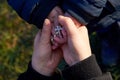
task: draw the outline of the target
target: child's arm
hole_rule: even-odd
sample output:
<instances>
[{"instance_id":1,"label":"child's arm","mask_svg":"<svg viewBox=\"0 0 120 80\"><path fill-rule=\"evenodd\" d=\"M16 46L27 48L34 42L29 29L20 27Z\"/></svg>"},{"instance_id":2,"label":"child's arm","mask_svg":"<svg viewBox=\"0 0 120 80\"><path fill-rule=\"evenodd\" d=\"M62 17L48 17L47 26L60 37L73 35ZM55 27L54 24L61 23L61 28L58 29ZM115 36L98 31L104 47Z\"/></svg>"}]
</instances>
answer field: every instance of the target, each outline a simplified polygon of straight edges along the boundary
<instances>
[{"instance_id":1,"label":"child's arm","mask_svg":"<svg viewBox=\"0 0 120 80\"><path fill-rule=\"evenodd\" d=\"M7 0L9 5L18 13L20 17L29 23L32 24L36 25L39 29L41 29L43 25L44 20L45 20L51 11L54 7L59 5L61 2L61 0Z\"/></svg>"},{"instance_id":2,"label":"child's arm","mask_svg":"<svg viewBox=\"0 0 120 80\"><path fill-rule=\"evenodd\" d=\"M104 6L105 7L107 0L64 0L61 6L62 10L65 10L63 11L67 12L74 17L80 22L85 25L89 23L96 18L98 18L101 14L103 10Z\"/></svg>"}]
</instances>

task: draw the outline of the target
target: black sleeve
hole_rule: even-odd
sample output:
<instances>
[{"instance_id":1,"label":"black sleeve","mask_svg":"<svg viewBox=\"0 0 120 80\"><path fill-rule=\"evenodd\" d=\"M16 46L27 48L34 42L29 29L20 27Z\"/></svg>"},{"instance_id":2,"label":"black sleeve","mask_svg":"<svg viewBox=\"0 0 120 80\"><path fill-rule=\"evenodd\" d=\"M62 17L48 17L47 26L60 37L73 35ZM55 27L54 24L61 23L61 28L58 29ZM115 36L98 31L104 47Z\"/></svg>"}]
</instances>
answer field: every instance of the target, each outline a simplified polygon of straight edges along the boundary
<instances>
[{"instance_id":1,"label":"black sleeve","mask_svg":"<svg viewBox=\"0 0 120 80\"><path fill-rule=\"evenodd\" d=\"M97 63L94 55L93 55L88 58L70 67L69 67L62 71L63 75L63 76L65 79L66 80L112 80L111 75L109 73L103 74L102 73L102 72Z\"/></svg>"},{"instance_id":2,"label":"black sleeve","mask_svg":"<svg viewBox=\"0 0 120 80\"><path fill-rule=\"evenodd\" d=\"M31 63L31 61L28 66L28 67L27 71L23 73L19 76L17 80L61 80L61 77L59 73L57 72L56 71L54 75L49 77L47 76L42 75L37 72L32 68Z\"/></svg>"}]
</instances>

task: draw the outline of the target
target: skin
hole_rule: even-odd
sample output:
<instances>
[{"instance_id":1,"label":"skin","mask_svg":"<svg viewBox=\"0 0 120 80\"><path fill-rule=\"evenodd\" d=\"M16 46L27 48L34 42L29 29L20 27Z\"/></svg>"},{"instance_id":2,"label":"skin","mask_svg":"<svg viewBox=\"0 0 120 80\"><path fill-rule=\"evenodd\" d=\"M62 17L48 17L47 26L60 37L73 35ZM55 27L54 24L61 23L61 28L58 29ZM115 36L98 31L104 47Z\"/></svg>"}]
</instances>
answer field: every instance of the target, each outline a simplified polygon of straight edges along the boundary
<instances>
[{"instance_id":1,"label":"skin","mask_svg":"<svg viewBox=\"0 0 120 80\"><path fill-rule=\"evenodd\" d=\"M61 49L57 48L56 50L53 50L52 47L50 40L51 34L51 29L52 29L51 25L50 20L46 19L43 26L42 32L39 31L35 38L34 43L34 49L32 59L32 64L33 70L34 68L37 72L46 76L51 76L54 72L62 57L62 54Z\"/></svg>"},{"instance_id":2,"label":"skin","mask_svg":"<svg viewBox=\"0 0 120 80\"><path fill-rule=\"evenodd\" d=\"M34 43L34 50L32 58L32 66L37 72L46 76L51 76L54 72L61 59L63 56L62 57L62 52L60 48L57 47L59 46L55 41L51 46L50 38L51 40L51 35L55 34L54 33L54 27L58 25L59 25L58 20L58 16L63 14L62 10L58 7L56 6L50 13L48 16L48 20L47 18L44 23L42 33L40 30L38 33L35 38Z\"/></svg>"},{"instance_id":3,"label":"skin","mask_svg":"<svg viewBox=\"0 0 120 80\"><path fill-rule=\"evenodd\" d=\"M33 69L37 71L39 73L46 76L52 76L54 73L57 67L57 66L62 58L64 58L66 62L69 66L71 66L91 56L91 51L89 41L87 29L85 26L81 26L81 24L77 24L72 17L69 17L69 15L64 15L66 16L58 16L57 18L58 22L65 30L62 31L63 38L61 39L57 37L54 38L55 42L57 45L57 47L55 48L52 47L55 45L52 45L50 39L51 39L51 35L53 34L52 30L53 26L53 21L52 23L50 19L46 19L44 23L42 31L39 31L35 38L34 43L34 49L32 57L32 65ZM64 41L65 39L65 43Z\"/></svg>"},{"instance_id":4,"label":"skin","mask_svg":"<svg viewBox=\"0 0 120 80\"><path fill-rule=\"evenodd\" d=\"M61 27L64 29L60 32L62 32L62 36L64 37L55 37L54 39L54 43L55 44L57 45L54 45L53 44L53 49L55 49L59 47L65 43L67 42L67 34L65 29L63 28L65 27ZM72 20L76 27L77 28L82 27L80 26L84 26L73 17L69 14L67 13L66 13L63 15L72 19L70 20ZM58 41L55 40L56 38L60 40ZM59 22L59 24L60 24L60 23Z\"/></svg>"},{"instance_id":5,"label":"skin","mask_svg":"<svg viewBox=\"0 0 120 80\"><path fill-rule=\"evenodd\" d=\"M50 20L52 27L52 36L54 36L55 32L55 30L54 32L55 27L60 25L58 19L59 14L60 15L64 15L64 14L61 9L57 6L50 12L50 14L48 16L49 21ZM59 44L56 42L55 43L55 39L52 43L52 49L55 49L59 47L61 45ZM61 44L64 44L66 41L66 39L62 34L63 38L59 38L61 39ZM64 28L62 32L64 34L66 34Z\"/></svg>"},{"instance_id":6,"label":"skin","mask_svg":"<svg viewBox=\"0 0 120 80\"><path fill-rule=\"evenodd\" d=\"M63 15L71 18L76 26L77 27L79 27L83 25L81 24L73 17L67 13L63 13L63 12L57 5L50 13L48 16L48 18L51 22L52 26L52 37L55 33L54 30L55 26L61 25L60 24L58 20L58 16L60 15ZM67 42L66 37L66 32L64 28L65 27L61 27L63 28L62 33L62 37L59 37L60 40L58 45L58 41L57 43L55 39L53 43L52 41L53 46L52 44L52 49L55 49L59 47L63 44Z\"/></svg>"},{"instance_id":7,"label":"skin","mask_svg":"<svg viewBox=\"0 0 120 80\"><path fill-rule=\"evenodd\" d=\"M59 25L58 18L59 15L63 15L64 14L61 9L57 6L54 8L53 9L48 16L48 18L50 21L53 27L54 29L54 27Z\"/></svg>"},{"instance_id":8,"label":"skin","mask_svg":"<svg viewBox=\"0 0 120 80\"><path fill-rule=\"evenodd\" d=\"M91 52L90 45L89 41L87 28L84 26L76 26L72 19L70 17L60 16L59 17L59 23L65 28L67 35L67 42L61 46L63 52L63 56L68 65L71 66L89 57L90 55L91 57ZM58 38L55 39L59 44L60 40L59 38Z\"/></svg>"}]
</instances>

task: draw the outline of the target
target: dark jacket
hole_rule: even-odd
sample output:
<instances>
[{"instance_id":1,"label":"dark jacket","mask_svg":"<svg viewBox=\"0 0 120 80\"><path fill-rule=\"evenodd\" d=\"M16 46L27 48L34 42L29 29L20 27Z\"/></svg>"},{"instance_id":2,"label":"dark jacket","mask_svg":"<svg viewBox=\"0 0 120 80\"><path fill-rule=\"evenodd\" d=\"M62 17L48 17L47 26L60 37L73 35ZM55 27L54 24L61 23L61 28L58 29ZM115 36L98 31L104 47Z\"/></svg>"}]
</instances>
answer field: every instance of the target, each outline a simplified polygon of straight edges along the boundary
<instances>
[{"instance_id":1,"label":"dark jacket","mask_svg":"<svg viewBox=\"0 0 120 80\"><path fill-rule=\"evenodd\" d=\"M92 56L74 65L70 67L65 68L62 72L62 74L56 72L53 76L49 77L42 75L37 72L32 68L31 63L29 64L28 69L27 71L19 76L18 80L62 80L60 79L64 78L64 80L112 80L112 78L110 74L110 73L103 74L101 71L101 70L98 65L94 56L93 54Z\"/></svg>"},{"instance_id":2,"label":"dark jacket","mask_svg":"<svg viewBox=\"0 0 120 80\"><path fill-rule=\"evenodd\" d=\"M107 0L64 0L62 4L62 9L70 14L74 17L81 23L85 25L87 24L96 18L98 18L102 12L102 11L106 4Z\"/></svg>"},{"instance_id":3,"label":"dark jacket","mask_svg":"<svg viewBox=\"0 0 120 80\"><path fill-rule=\"evenodd\" d=\"M9 5L16 10L17 13L25 20L29 23L32 24L36 25L38 28L42 28L42 25L45 18L47 18L48 15L53 8L58 5L59 6L66 12L70 13L73 16L77 19L82 23L86 25L88 23L95 18L99 17L106 3L106 0L8 0Z\"/></svg>"},{"instance_id":4,"label":"dark jacket","mask_svg":"<svg viewBox=\"0 0 120 80\"><path fill-rule=\"evenodd\" d=\"M63 10L68 12L69 13L78 20L80 20L78 21L84 24L88 24L85 26L87 26L89 33L89 34L95 31L96 31L98 35L101 40L107 41L108 46L114 50L113 53L114 55L114 53L120 56L120 47L119 49L120 43L120 0L64 0L62 7ZM119 64L119 60L120 58L119 58L116 63Z\"/></svg>"},{"instance_id":5,"label":"dark jacket","mask_svg":"<svg viewBox=\"0 0 120 80\"><path fill-rule=\"evenodd\" d=\"M36 25L38 28L42 28L44 20L46 19L44 18L48 18L47 17L51 11L55 6L59 5L61 0L7 0L9 5L18 13L20 17L29 23L32 24Z\"/></svg>"},{"instance_id":6,"label":"dark jacket","mask_svg":"<svg viewBox=\"0 0 120 80\"><path fill-rule=\"evenodd\" d=\"M55 6L60 6L64 12L67 12L77 19L77 20L85 25L87 25L89 32L97 31L104 32L109 29L110 26L110 29L112 24L118 25L119 33L120 31L120 27L119 29L120 21L120 0L8 0L9 5L14 9L16 10L16 11L21 17L22 18L29 23L32 24L36 25L38 28L42 28L43 23L45 18L47 18L47 17L51 11Z\"/></svg>"},{"instance_id":7,"label":"dark jacket","mask_svg":"<svg viewBox=\"0 0 120 80\"><path fill-rule=\"evenodd\" d=\"M38 28L42 28L43 23L45 18L47 18L48 15L55 6L59 6L65 11L63 12L67 12L77 19L80 22L87 26L89 33L91 33L95 31L97 31L100 38L100 39L104 40L108 42L109 46L113 48L115 53L118 54L120 53L120 48L119 50L120 42L120 0L8 0L9 5L16 10L16 11L21 17L22 18L29 23L32 24L36 25ZM118 61L119 63L119 60Z\"/></svg>"}]
</instances>

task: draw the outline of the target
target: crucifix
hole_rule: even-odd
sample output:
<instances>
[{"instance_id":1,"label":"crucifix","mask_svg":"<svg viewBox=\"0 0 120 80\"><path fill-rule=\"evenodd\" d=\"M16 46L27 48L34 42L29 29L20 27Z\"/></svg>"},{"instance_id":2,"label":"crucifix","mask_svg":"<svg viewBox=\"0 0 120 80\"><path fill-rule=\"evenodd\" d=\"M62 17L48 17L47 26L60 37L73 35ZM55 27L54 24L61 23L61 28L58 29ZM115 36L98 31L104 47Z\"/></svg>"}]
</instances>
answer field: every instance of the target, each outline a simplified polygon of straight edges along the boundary
<instances>
[{"instance_id":1,"label":"crucifix","mask_svg":"<svg viewBox=\"0 0 120 80\"><path fill-rule=\"evenodd\" d=\"M61 31L62 31L63 28L60 26L56 26L54 30L55 30L55 36L61 37L62 35Z\"/></svg>"},{"instance_id":2,"label":"crucifix","mask_svg":"<svg viewBox=\"0 0 120 80\"><path fill-rule=\"evenodd\" d=\"M62 37L62 33L60 32L64 29L60 26L56 26L54 29L55 33L52 37L51 35L51 42L53 43L54 42L54 38L57 37L63 38Z\"/></svg>"}]
</instances>

